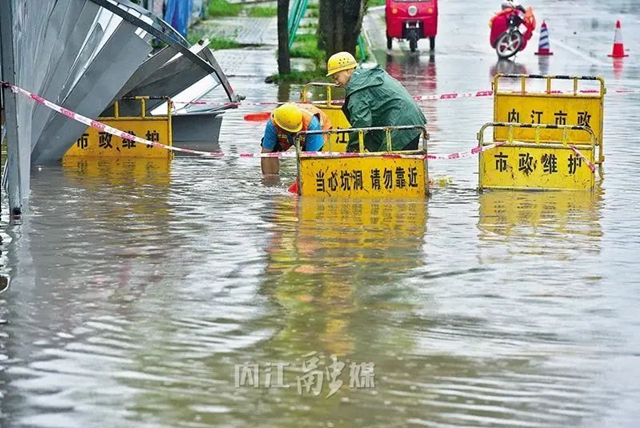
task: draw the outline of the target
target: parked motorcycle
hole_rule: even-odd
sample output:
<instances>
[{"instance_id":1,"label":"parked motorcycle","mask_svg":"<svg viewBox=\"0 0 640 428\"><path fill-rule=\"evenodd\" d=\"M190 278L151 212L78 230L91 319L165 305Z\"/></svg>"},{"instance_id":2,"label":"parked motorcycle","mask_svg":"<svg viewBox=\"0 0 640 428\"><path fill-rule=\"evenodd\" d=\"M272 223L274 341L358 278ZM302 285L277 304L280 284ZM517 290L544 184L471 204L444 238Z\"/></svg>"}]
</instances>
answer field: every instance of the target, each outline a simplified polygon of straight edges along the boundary
<instances>
[{"instance_id":1,"label":"parked motorcycle","mask_svg":"<svg viewBox=\"0 0 640 428\"><path fill-rule=\"evenodd\" d=\"M495 48L497 54L500 59L505 59L513 56L524 49L531 38L536 27L536 21L531 6L524 10L521 8L507 8L497 13L490 21L490 42L492 47Z\"/></svg>"}]
</instances>

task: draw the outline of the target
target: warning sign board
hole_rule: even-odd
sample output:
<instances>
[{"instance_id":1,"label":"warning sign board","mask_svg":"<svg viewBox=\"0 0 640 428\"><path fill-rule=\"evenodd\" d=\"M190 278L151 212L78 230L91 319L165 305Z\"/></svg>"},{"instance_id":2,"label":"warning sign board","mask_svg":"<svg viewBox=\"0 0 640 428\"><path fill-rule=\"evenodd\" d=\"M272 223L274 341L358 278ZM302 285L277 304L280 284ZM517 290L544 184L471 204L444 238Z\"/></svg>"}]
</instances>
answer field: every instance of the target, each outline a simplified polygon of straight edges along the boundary
<instances>
[{"instance_id":1,"label":"warning sign board","mask_svg":"<svg viewBox=\"0 0 640 428\"><path fill-rule=\"evenodd\" d=\"M494 80L494 122L523 123L537 125L573 125L589 127L594 131L597 146L602 143L604 86L604 79L596 77L548 76L528 75L497 75ZM563 139L562 130L550 129L541 129L539 136L540 141L559 141ZM514 130L513 139L520 141L535 141L534 129L519 128ZM573 94L561 93L551 87L559 81L573 81ZM573 142L590 142L590 136L585 133L568 131L567 140ZM543 92L530 92L529 87L533 79L545 79L547 91ZM508 78L521 80L520 91L502 89L501 83ZM494 128L494 141L506 141L508 137L507 128ZM599 90L581 89L580 84L599 82Z\"/></svg>"},{"instance_id":2,"label":"warning sign board","mask_svg":"<svg viewBox=\"0 0 640 428\"><path fill-rule=\"evenodd\" d=\"M300 195L351 197L426 197L428 188L427 159L422 159L391 158L379 156L374 156L347 158L322 158L312 157L306 158L302 155L299 159L300 176L301 184Z\"/></svg>"},{"instance_id":3,"label":"warning sign board","mask_svg":"<svg viewBox=\"0 0 640 428\"><path fill-rule=\"evenodd\" d=\"M147 158L171 158L173 154L169 150L140 143L136 141L119 137L89 126L63 157L124 157ZM145 116L146 102L146 97L135 97L140 103L141 116L119 116L119 102L114 103L114 117L101 117L100 121L109 126L147 140L172 147L171 110L169 106L169 114L164 116Z\"/></svg>"},{"instance_id":4,"label":"warning sign board","mask_svg":"<svg viewBox=\"0 0 640 428\"><path fill-rule=\"evenodd\" d=\"M588 190L593 187L595 179L594 173L589 169L587 162L569 147L546 144L532 145L515 144L503 146L480 154L480 188L518 188L541 189L573 189ZM594 148L589 146L577 148L590 162L594 162Z\"/></svg>"}]
</instances>

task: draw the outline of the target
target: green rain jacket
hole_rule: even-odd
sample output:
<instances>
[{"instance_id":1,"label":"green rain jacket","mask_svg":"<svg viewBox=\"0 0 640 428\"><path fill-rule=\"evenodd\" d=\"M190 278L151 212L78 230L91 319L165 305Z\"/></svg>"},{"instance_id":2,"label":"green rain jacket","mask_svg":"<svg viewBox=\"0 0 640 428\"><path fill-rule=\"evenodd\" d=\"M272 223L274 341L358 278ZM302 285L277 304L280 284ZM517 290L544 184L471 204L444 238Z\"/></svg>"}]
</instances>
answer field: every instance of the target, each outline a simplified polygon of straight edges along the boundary
<instances>
[{"instance_id":1,"label":"green rain jacket","mask_svg":"<svg viewBox=\"0 0 640 428\"><path fill-rule=\"evenodd\" d=\"M416 103L402 84L392 77L378 65L371 69L356 68L346 87L346 98L343 110L353 128L381 126L426 125L426 119ZM392 146L393 150L401 150L410 142L419 135L421 131L417 129L415 130L393 131L391 135ZM370 151L382 151L386 150L385 132L380 131L365 133L365 148ZM358 146L358 137L356 131L350 135L348 146L350 149Z\"/></svg>"}]
</instances>

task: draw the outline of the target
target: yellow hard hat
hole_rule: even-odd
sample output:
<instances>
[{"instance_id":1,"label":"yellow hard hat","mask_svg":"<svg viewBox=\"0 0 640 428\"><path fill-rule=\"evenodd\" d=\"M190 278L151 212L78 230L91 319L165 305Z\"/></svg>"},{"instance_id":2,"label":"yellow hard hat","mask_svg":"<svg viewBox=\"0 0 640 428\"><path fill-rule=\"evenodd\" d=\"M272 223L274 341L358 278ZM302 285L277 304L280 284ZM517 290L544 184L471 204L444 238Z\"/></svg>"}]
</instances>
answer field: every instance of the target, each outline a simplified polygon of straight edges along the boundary
<instances>
[{"instance_id":1,"label":"yellow hard hat","mask_svg":"<svg viewBox=\"0 0 640 428\"><path fill-rule=\"evenodd\" d=\"M287 103L280 106L273 111L272 117L278 127L279 127L286 131L293 133L299 132L302 128L302 114L299 108L294 103Z\"/></svg>"},{"instance_id":2,"label":"yellow hard hat","mask_svg":"<svg viewBox=\"0 0 640 428\"><path fill-rule=\"evenodd\" d=\"M332 55L327 62L327 76L330 76L338 72L351 69L356 67L357 63L354 57L348 52L343 51Z\"/></svg>"}]
</instances>

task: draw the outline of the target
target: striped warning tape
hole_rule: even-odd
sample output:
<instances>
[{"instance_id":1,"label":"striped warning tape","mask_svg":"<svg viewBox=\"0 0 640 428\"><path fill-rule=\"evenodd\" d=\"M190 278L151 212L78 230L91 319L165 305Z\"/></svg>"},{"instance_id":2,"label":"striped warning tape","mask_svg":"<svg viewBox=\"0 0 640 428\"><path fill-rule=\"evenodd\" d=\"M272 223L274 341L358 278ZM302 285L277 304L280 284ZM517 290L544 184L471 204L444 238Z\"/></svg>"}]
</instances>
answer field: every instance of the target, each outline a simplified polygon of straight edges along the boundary
<instances>
[{"instance_id":1,"label":"striped warning tape","mask_svg":"<svg viewBox=\"0 0 640 428\"><path fill-rule=\"evenodd\" d=\"M574 145L570 144L569 143L569 147L573 150L575 154L581 158L587 165L591 172L595 174L596 166L596 165L587 159L584 154L579 151Z\"/></svg>"},{"instance_id":2,"label":"striped warning tape","mask_svg":"<svg viewBox=\"0 0 640 428\"><path fill-rule=\"evenodd\" d=\"M486 91L462 92L455 92L427 95L419 95L411 97L417 101L437 101L476 98L482 98L493 97L494 94L492 90L484 90ZM239 103L207 101L178 101L174 100L174 104L185 105L200 105L223 106L239 107L246 106L258 106L277 105L284 104L281 102L245 102ZM554 90L547 92L530 92L533 94L600 94L600 89L587 89L576 91L568 91ZM640 90L626 89L619 89L617 90L607 90L607 94L627 94L640 93ZM335 104L344 104L344 99L331 100ZM325 101L313 101L307 103L316 104L325 104ZM520 91L513 91L513 93L523 93Z\"/></svg>"},{"instance_id":3,"label":"striped warning tape","mask_svg":"<svg viewBox=\"0 0 640 428\"><path fill-rule=\"evenodd\" d=\"M12 92L24 95L38 103L42 104L55 111L81 123L107 133L126 139L135 141L148 146L158 147L176 152L192 154L213 158L235 157L242 158L296 158L296 152L254 153L228 154L217 152L208 152L168 146L147 140L117 129L64 108L24 89L0 80L1 86L10 88ZM449 160L470 157L506 144L502 141L490 145L473 147L472 149L445 155L427 154L380 153L375 155L385 158L427 159L436 160ZM371 153L316 152L304 152L304 157L336 158L369 157ZM596 167L573 146L569 146L582 158L586 161L593 173Z\"/></svg>"}]
</instances>

